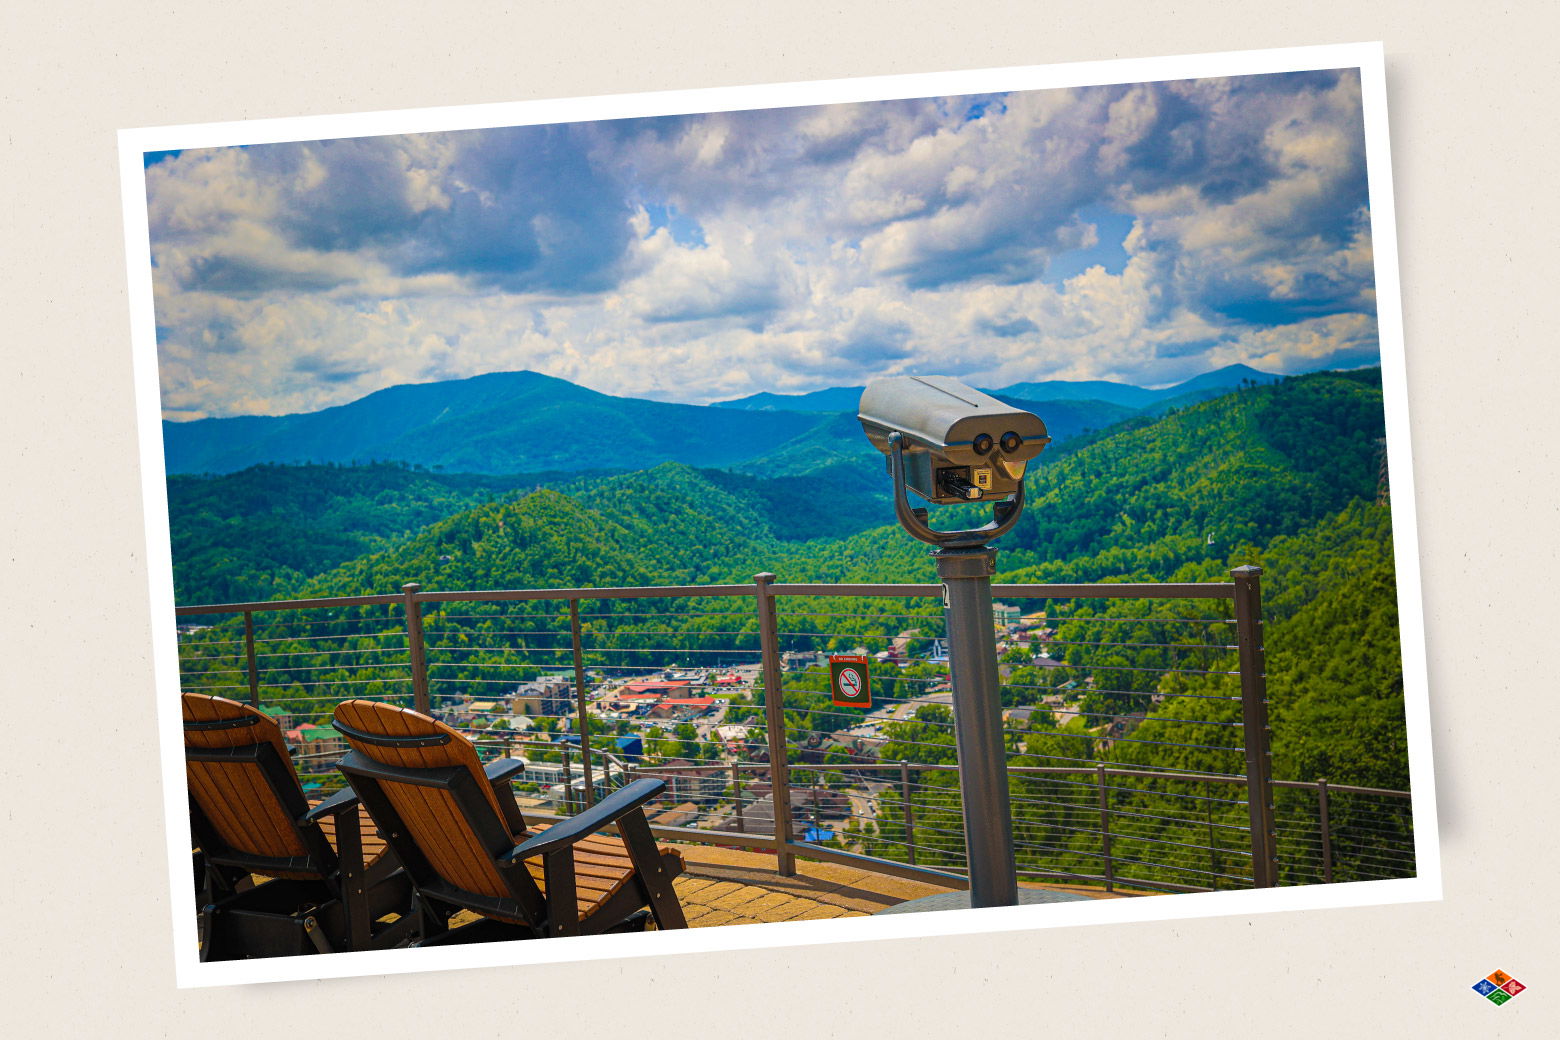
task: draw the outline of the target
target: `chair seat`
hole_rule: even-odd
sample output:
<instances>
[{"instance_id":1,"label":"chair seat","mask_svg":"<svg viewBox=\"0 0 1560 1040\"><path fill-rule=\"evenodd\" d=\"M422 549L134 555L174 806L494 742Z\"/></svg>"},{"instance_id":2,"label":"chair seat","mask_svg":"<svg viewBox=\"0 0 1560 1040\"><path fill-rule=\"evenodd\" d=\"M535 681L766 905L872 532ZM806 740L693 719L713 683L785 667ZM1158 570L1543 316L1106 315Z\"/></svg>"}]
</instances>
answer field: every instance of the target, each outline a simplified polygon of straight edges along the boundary
<instances>
[{"instance_id":1,"label":"chair seat","mask_svg":"<svg viewBox=\"0 0 1560 1040\"><path fill-rule=\"evenodd\" d=\"M378 831L366 809L360 805L358 809L362 857L365 870L377 863L389 849L387 843ZM319 877L314 871L293 871L274 869L266 873L255 876L295 880L304 880ZM336 820L335 816L325 816L319 819L320 831L332 848L339 853L335 830ZM314 797L307 800L311 808L321 803L324 798Z\"/></svg>"},{"instance_id":2,"label":"chair seat","mask_svg":"<svg viewBox=\"0 0 1560 1040\"><path fill-rule=\"evenodd\" d=\"M583 920L619 891L634 873L635 868L621 840L613 835L591 835L574 846L577 911ZM365 866L373 864L387 851L387 845L372 821L365 807L359 806L359 817ZM545 894L546 884L541 856L524 861L528 872ZM321 829L333 848L337 848L334 817L326 816L320 820ZM528 834L546 830L550 823L539 823ZM681 861L680 852L663 848L663 855L669 854ZM315 805L324 799L314 798L310 804Z\"/></svg>"},{"instance_id":3,"label":"chair seat","mask_svg":"<svg viewBox=\"0 0 1560 1040\"><path fill-rule=\"evenodd\" d=\"M573 846L577 909L581 919L586 918L620 890L634 874L634 866L622 841L614 835L590 835ZM545 894L545 879L541 856L524 861L528 872ZM677 857L681 873L681 857L677 850L662 848L662 854ZM550 824L537 824L530 833L545 831Z\"/></svg>"},{"instance_id":4,"label":"chair seat","mask_svg":"<svg viewBox=\"0 0 1560 1040\"><path fill-rule=\"evenodd\" d=\"M363 860L365 868L377 862L385 853L388 847L386 841L378 831L366 809L360 805L358 810ZM319 820L321 830L331 847L339 852L335 832L336 820L335 816L324 816ZM308 803L313 807L325 799L321 798L311 798Z\"/></svg>"}]
</instances>

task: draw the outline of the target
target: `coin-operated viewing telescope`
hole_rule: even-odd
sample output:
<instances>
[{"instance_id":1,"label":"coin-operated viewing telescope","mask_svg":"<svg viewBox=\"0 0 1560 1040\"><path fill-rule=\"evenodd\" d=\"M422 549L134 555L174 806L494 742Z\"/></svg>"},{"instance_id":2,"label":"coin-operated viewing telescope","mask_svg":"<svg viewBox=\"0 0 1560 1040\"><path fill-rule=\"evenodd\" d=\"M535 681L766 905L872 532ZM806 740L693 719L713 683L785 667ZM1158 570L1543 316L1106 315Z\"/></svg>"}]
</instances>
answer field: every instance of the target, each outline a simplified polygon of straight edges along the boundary
<instances>
[{"instance_id":1,"label":"coin-operated viewing telescope","mask_svg":"<svg viewBox=\"0 0 1560 1040\"><path fill-rule=\"evenodd\" d=\"M857 415L871 443L885 454L894 486L896 515L907 531L922 541L945 547L980 545L1007 532L1017 520L1024 503L1023 478L1027 464L1050 442L1045 425L1035 414L1011 407L950 377L905 377L882 378L866 386ZM936 531L929 526L927 509L910 507L907 490L936 505L995 500L992 523L972 531Z\"/></svg>"},{"instance_id":2,"label":"coin-operated viewing telescope","mask_svg":"<svg viewBox=\"0 0 1560 1040\"><path fill-rule=\"evenodd\" d=\"M1025 466L1050 442L1042 420L948 377L893 377L873 381L863 392L858 417L870 441L887 456L897 517L907 532L930 545L943 586L956 740L972 907L1011 906L1018 902L991 589L996 553L987 543L1011 530L1023 510ZM928 509L910 506L907 489L934 505L993 500L993 520L981 528L941 532L930 527Z\"/></svg>"}]
</instances>

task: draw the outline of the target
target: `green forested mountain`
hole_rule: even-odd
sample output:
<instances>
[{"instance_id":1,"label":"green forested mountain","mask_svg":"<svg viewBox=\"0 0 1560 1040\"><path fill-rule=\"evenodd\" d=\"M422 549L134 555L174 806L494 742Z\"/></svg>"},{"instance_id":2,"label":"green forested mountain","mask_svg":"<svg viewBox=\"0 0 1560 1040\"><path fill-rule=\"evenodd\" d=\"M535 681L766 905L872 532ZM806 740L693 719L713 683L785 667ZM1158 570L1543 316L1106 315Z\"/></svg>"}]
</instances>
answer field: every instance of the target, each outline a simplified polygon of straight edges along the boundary
<instances>
[{"instance_id":1,"label":"green forested mountain","mask_svg":"<svg viewBox=\"0 0 1560 1040\"><path fill-rule=\"evenodd\" d=\"M1013 581L1096 581L1116 578L1152 581L1217 577L1233 553L1309 527L1358 499L1373 499L1378 491L1380 439L1384 433L1378 370L1350 373L1319 373L1248 389L1180 410L1157 420L1138 418L1040 455L1027 476L1028 505L1017 527L999 543L998 575ZM925 581L930 571L921 546L899 530L886 511L885 526L827 544L788 549L787 564L817 580ZM951 507L933 512L933 524L948 528L979 521L990 512L984 507Z\"/></svg>"},{"instance_id":2,"label":"green forested mountain","mask_svg":"<svg viewBox=\"0 0 1560 1040\"><path fill-rule=\"evenodd\" d=\"M1154 418L1142 415L1047 450L1030 470L1025 518L1000 544L999 582L1226 581L1233 565L1262 565L1273 766L1280 778L1402 789L1408 782L1390 512L1380 501L1383 418L1378 371L1315 374L1243 389ZM261 468L227 478L171 480L177 566L211 570L236 599L395 592L407 580L441 590L748 582L756 571L774 571L782 581L934 582L927 551L893 523L881 461L842 449L862 437L853 420L842 417L804 434L754 471L698 470L676 462L618 475L493 478L449 477L397 468ZM1047 609L1056 638L1045 666L1022 653L1004 666L1004 703L1035 710L1007 732L1014 765L1111 764L1239 775L1243 769L1228 603L1209 601L1036 602ZM562 618L556 603L435 610L428 623L438 690L475 693L553 665ZM595 664L709 663L754 652L756 619L717 600L685 599L656 606L673 613L641 617L645 606L593 603L586 621ZM1152 848L1206 848L1241 833L1240 803L1199 782L1157 779L1113 796ZM791 600L785 630L795 647L878 650L922 616L932 628L940 610L931 599L884 619L880 602ZM1093 871L1088 807L1025 815L1025 834L1049 867ZM886 756L927 764L952 760L946 708L929 705L886 727ZM829 707L826 695L800 680L785 693L786 721L793 738L848 729L861 714ZM1405 840L1407 820L1340 800L1333 810L1338 841ZM919 798L927 814L944 805L951 822L944 837L917 832L930 862L958 845L954 775L929 774ZM270 631L297 640L276 659L296 671L297 697L337 673L288 622ZM384 626L360 651L396 654L395 611L363 609ZM1197 869L1225 874L1241 852L1234 838L1225 851L1198 852ZM908 698L934 678L919 664L893 677ZM986 510L960 506L934 513L934 523L950 528ZM895 793L887 792L877 842L894 842ZM515 654L540 663L517 671ZM1058 703L1075 717L1058 725Z\"/></svg>"},{"instance_id":3,"label":"green forested mountain","mask_svg":"<svg viewBox=\"0 0 1560 1040\"><path fill-rule=\"evenodd\" d=\"M305 580L351 559L388 548L434 522L485 501L547 485L580 479L580 473L496 476L433 473L399 464L260 466L224 476L171 475L167 482L176 601L183 604L261 600L288 595Z\"/></svg>"},{"instance_id":4,"label":"green forested mountain","mask_svg":"<svg viewBox=\"0 0 1560 1040\"><path fill-rule=\"evenodd\" d=\"M669 491L685 495L690 506L703 501L729 517L741 513L740 529L764 529L783 542L843 536L880 523L892 511L886 488L875 467L827 462L812 472L766 479L723 470L702 470L671 463L645 472L632 492L606 474L568 472L504 475L436 473L400 464L260 466L225 475L172 475L167 479L176 601L182 604L235 602L292 596L308 579L353 559L399 546L432 524L485 503L510 501L548 486L591 508L603 503L610 510L650 510ZM661 536L688 537L669 527Z\"/></svg>"},{"instance_id":5,"label":"green forested mountain","mask_svg":"<svg viewBox=\"0 0 1560 1040\"><path fill-rule=\"evenodd\" d=\"M520 498L478 506L439 521L393 549L352 560L299 586L300 594L314 596L340 595L344 589L386 591L416 580L429 589L485 589L673 584L727 580L737 560L757 560L779 544L762 515L755 515L746 501L722 490L689 467L667 462L653 469L573 486L573 494L546 488Z\"/></svg>"},{"instance_id":6,"label":"green forested mountain","mask_svg":"<svg viewBox=\"0 0 1560 1040\"><path fill-rule=\"evenodd\" d=\"M704 470L673 464L625 475L596 477L557 473L500 478L433 474L400 467L263 467L220 478L169 478L176 570L190 574L179 600L211 600L218 588L241 600L296 593L309 573L345 592L353 579L321 573L368 548L422 562L448 528L468 521L458 512L464 503L491 501L471 514L501 517L505 510L566 510L603 517L602 535L620 529L641 542L615 542L614 549L633 556L678 555L687 547L734 530L758 556L725 557L730 576L756 565L793 580L926 581L931 570L922 547L894 525L881 456L829 455L822 444L775 457L762 474ZM1351 503L1377 495L1382 414L1378 375L1368 372L1320 373L1238 392L1152 420L1140 418L1042 454L1028 476L1029 505L1018 527L1000 542L1001 575L1025 581L1168 580L1177 575L1217 576L1233 555L1305 530ZM512 569L497 584L510 587L559 584L539 556L540 570ZM482 587L489 574L465 574L461 554L442 548L447 576L467 588ZM933 513L943 527L980 518L986 507L955 507ZM854 421L839 417L826 443L865 442ZM516 503L515 495L542 485L558 489L538 503ZM197 584L193 572L234 576L228 585ZM573 534L587 541L597 538L587 525ZM418 530L442 516L448 519L411 539Z\"/></svg>"},{"instance_id":7,"label":"green forested mountain","mask_svg":"<svg viewBox=\"0 0 1560 1040\"><path fill-rule=\"evenodd\" d=\"M1246 390L1185 409L1154 423L1101 438L1038 468L1030 481L1031 503L1006 545L1010 566L1036 565L1030 580L1095 580L1104 575L1131 575L1162 581L1188 562L1225 560L1232 550L1300 531L1357 499L1377 496L1381 439L1385 432L1378 369L1352 373L1319 373Z\"/></svg>"}]
</instances>

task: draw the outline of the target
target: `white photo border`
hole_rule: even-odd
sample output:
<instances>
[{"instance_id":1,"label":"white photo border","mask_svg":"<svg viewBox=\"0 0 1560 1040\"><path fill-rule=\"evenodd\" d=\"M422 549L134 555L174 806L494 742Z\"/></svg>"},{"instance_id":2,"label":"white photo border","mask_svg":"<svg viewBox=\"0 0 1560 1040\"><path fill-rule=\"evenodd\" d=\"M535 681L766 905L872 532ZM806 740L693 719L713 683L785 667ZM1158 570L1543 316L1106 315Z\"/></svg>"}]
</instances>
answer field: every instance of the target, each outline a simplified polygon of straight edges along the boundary
<instances>
[{"instance_id":1,"label":"white photo border","mask_svg":"<svg viewBox=\"0 0 1560 1040\"><path fill-rule=\"evenodd\" d=\"M163 447L144 152L960 95L1348 68L1360 70L1388 455L1417 876L1413 878L1044 905L571 938L413 950L404 949L217 963L199 963L194 899L186 867L191 844L185 790L176 628L154 622L152 649L169 871L176 984L181 988L875 940L1433 901L1442 896L1403 334L1387 121L1384 49L1379 42L717 88L120 130L119 141L134 372L151 617L171 621L175 607Z\"/></svg>"}]
</instances>

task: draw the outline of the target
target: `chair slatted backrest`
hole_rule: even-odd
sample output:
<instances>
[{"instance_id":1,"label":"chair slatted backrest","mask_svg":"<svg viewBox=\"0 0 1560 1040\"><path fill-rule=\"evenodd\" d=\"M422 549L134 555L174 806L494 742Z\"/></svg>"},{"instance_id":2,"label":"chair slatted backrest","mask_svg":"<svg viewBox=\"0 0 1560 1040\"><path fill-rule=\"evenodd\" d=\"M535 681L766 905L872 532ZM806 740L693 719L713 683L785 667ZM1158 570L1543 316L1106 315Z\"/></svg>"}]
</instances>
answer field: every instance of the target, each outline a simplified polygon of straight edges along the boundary
<instances>
[{"instance_id":1,"label":"chair slatted backrest","mask_svg":"<svg viewBox=\"0 0 1560 1040\"><path fill-rule=\"evenodd\" d=\"M467 770L498 825L488 831L501 837L512 836L473 743L445 724L414 711L374 701L354 700L340 703L334 712L337 728L354 750L384 766L408 769ZM509 899L514 891L493 864L493 856L505 852L507 848L488 848L468 822L464 811L451 790L383 779L378 786L433 871L446 882L469 892L497 899ZM363 795L371 811L375 808L369 795Z\"/></svg>"},{"instance_id":2,"label":"chair slatted backrest","mask_svg":"<svg viewBox=\"0 0 1560 1040\"><path fill-rule=\"evenodd\" d=\"M295 822L308 808L277 722L251 706L231 700L197 693L185 693L181 696L189 791L196 806L216 835L233 851L249 856L273 859L291 859L311 856ZM251 748L261 744L270 744L291 780L291 790L284 785L281 791L257 759L200 760L189 756L190 752Z\"/></svg>"}]
</instances>

